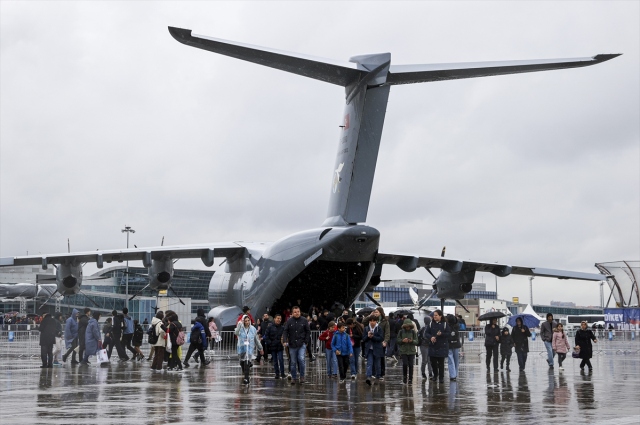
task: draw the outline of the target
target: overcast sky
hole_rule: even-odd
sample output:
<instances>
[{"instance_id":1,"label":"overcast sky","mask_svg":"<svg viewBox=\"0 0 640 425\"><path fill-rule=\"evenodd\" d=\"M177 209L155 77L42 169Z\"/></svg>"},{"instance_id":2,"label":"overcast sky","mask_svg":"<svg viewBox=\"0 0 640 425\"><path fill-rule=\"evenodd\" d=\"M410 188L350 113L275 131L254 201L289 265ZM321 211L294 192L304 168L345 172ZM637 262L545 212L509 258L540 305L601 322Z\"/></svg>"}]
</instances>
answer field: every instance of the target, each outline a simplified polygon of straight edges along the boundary
<instances>
[{"instance_id":1,"label":"overcast sky","mask_svg":"<svg viewBox=\"0 0 640 425\"><path fill-rule=\"evenodd\" d=\"M124 247L127 238L120 231L126 223L137 230L131 241L138 246L173 244L239 240L272 241L294 232L319 226L325 220L344 101L344 88L184 46L169 36L167 25L193 29L194 33L340 60L359 54L391 52L392 64L431 63L581 57L604 53L624 53L620 58L587 68L392 87L367 222L381 231L381 250L438 256L444 244L450 257L591 272L595 262L640 259L640 37L639 2L495 2L361 3L49 2L0 2L0 256L64 252L69 237L74 251ZM582 305L599 304L599 284L537 278L534 282L534 302L573 301ZM499 298L529 300L528 278L522 276L499 279ZM432 280L424 270L409 274L387 267L382 277ZM204 268L200 261L182 261L176 266ZM477 279L494 287L494 276L477 274Z\"/></svg>"}]
</instances>

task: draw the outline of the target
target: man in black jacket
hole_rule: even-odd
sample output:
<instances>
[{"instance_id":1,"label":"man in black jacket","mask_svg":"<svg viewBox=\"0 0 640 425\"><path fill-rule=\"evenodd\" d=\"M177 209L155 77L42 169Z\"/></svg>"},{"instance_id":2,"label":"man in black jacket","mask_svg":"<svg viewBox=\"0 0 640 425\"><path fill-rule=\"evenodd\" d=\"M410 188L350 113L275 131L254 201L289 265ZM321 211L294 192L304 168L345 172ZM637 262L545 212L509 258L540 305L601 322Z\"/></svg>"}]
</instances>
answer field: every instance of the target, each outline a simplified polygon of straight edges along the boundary
<instances>
[{"instance_id":1,"label":"man in black jacket","mask_svg":"<svg viewBox=\"0 0 640 425\"><path fill-rule=\"evenodd\" d=\"M79 351L79 358L82 359L84 358L85 344L86 329L91 315L91 309L87 307L84 310L84 314L79 317L78 324L78 329Z\"/></svg>"},{"instance_id":2,"label":"man in black jacket","mask_svg":"<svg viewBox=\"0 0 640 425\"><path fill-rule=\"evenodd\" d=\"M279 379L284 376L284 363L283 354L284 348L281 342L281 339L284 331L284 327L282 324L282 317L279 313L274 318L274 323L268 326L265 333L265 348L268 347L272 355L275 373L275 379Z\"/></svg>"},{"instance_id":3,"label":"man in black jacket","mask_svg":"<svg viewBox=\"0 0 640 425\"><path fill-rule=\"evenodd\" d=\"M291 384L294 385L296 380L296 364L300 369L300 384L304 383L305 367L305 355L306 347L310 341L310 329L308 321L303 317L302 318L299 306L294 306L292 310L292 317L289 318L284 327L283 336L284 346L289 347L289 352L291 360L291 370L292 380Z\"/></svg>"},{"instance_id":4,"label":"man in black jacket","mask_svg":"<svg viewBox=\"0 0 640 425\"><path fill-rule=\"evenodd\" d=\"M197 322L203 326L207 340L210 341L212 337L205 315L204 309L200 308L197 311L197 316L194 323ZM194 352L197 348L197 344L190 344L185 359L183 363L185 367L189 367L189 361ZM204 356L204 350L198 350L198 354L201 362L201 367L203 367L210 364L210 360L206 360ZM197 364L198 360L198 356L194 356L194 360Z\"/></svg>"},{"instance_id":5,"label":"man in black jacket","mask_svg":"<svg viewBox=\"0 0 640 425\"><path fill-rule=\"evenodd\" d=\"M55 321L49 314L45 314L40 324L39 331L40 329L40 336L41 356L42 364L41 368L53 368L53 355L52 350L55 343L56 331L56 326Z\"/></svg>"},{"instance_id":6,"label":"man in black jacket","mask_svg":"<svg viewBox=\"0 0 640 425\"><path fill-rule=\"evenodd\" d=\"M118 314L116 310L112 311L113 320L112 329L111 329L113 341L119 358L119 362L126 362L129 358L126 353L123 347L121 340L122 333L124 328L125 328L124 317L123 315Z\"/></svg>"}]
</instances>

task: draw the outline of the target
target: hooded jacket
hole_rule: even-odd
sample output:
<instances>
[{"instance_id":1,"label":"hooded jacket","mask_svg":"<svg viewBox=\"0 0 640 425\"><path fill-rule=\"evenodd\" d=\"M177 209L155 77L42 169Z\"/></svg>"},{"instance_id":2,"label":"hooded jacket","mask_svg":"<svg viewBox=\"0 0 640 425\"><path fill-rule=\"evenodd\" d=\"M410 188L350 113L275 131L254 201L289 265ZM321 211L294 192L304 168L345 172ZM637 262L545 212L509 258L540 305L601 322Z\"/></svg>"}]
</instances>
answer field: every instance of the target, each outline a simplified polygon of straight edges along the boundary
<instances>
[{"instance_id":1,"label":"hooded jacket","mask_svg":"<svg viewBox=\"0 0 640 425\"><path fill-rule=\"evenodd\" d=\"M166 334L166 327L162 321L155 316L152 320L151 325L155 327L155 333L158 337L157 342L152 346L159 347L166 347L166 342L165 338Z\"/></svg>"},{"instance_id":2,"label":"hooded jacket","mask_svg":"<svg viewBox=\"0 0 640 425\"><path fill-rule=\"evenodd\" d=\"M350 336L346 331L346 327L344 332L336 331L333 335L331 346L332 351L337 355L344 356L348 356L353 353L353 349ZM340 354L336 353L340 350Z\"/></svg>"},{"instance_id":3,"label":"hooded jacket","mask_svg":"<svg viewBox=\"0 0 640 425\"><path fill-rule=\"evenodd\" d=\"M191 329L190 340L190 344L199 344L204 347L206 347L206 334L204 328L200 322L196 321L195 322Z\"/></svg>"},{"instance_id":4,"label":"hooded jacket","mask_svg":"<svg viewBox=\"0 0 640 425\"><path fill-rule=\"evenodd\" d=\"M531 333L528 327L525 325L520 326L516 325L512 330L512 334L511 335L515 345L515 351L518 352L525 352L525 353L529 351L528 342L528 338L531 337Z\"/></svg>"},{"instance_id":5,"label":"hooded jacket","mask_svg":"<svg viewBox=\"0 0 640 425\"><path fill-rule=\"evenodd\" d=\"M98 322L95 318L90 318L88 322L85 332L85 354L89 356L95 355L99 349L98 341L102 340L99 327Z\"/></svg>"},{"instance_id":6,"label":"hooded jacket","mask_svg":"<svg viewBox=\"0 0 640 425\"><path fill-rule=\"evenodd\" d=\"M509 329L505 327L501 331L499 343L500 343L500 352L503 356L512 354L512 349L514 345L513 338L509 332ZM507 333L505 336L505 331Z\"/></svg>"},{"instance_id":7,"label":"hooded jacket","mask_svg":"<svg viewBox=\"0 0 640 425\"><path fill-rule=\"evenodd\" d=\"M65 331L64 335L65 337L65 341L67 348L70 348L74 340L78 335L78 328L77 317L79 313L77 309L73 309L72 312L71 317L68 318L65 324Z\"/></svg>"},{"instance_id":8,"label":"hooded jacket","mask_svg":"<svg viewBox=\"0 0 640 425\"><path fill-rule=\"evenodd\" d=\"M396 338L399 349L401 355L416 355L416 347L419 343L418 338L418 334L415 328L414 322L410 319L405 319L402 328L397 332L397 336ZM412 341L407 342L403 342L405 338Z\"/></svg>"},{"instance_id":9,"label":"hooded jacket","mask_svg":"<svg viewBox=\"0 0 640 425\"><path fill-rule=\"evenodd\" d=\"M211 338L212 336L206 319L204 310L202 309L198 309L197 312L197 316L195 320L199 322L200 322L204 329L206 337ZM205 338L205 342L206 344L206 340ZM253 319L252 322L253 324Z\"/></svg>"},{"instance_id":10,"label":"hooded jacket","mask_svg":"<svg viewBox=\"0 0 640 425\"><path fill-rule=\"evenodd\" d=\"M558 353L566 354L570 348L570 345L568 341L567 335L562 331L555 329L553 334L552 345L553 350Z\"/></svg>"}]
</instances>

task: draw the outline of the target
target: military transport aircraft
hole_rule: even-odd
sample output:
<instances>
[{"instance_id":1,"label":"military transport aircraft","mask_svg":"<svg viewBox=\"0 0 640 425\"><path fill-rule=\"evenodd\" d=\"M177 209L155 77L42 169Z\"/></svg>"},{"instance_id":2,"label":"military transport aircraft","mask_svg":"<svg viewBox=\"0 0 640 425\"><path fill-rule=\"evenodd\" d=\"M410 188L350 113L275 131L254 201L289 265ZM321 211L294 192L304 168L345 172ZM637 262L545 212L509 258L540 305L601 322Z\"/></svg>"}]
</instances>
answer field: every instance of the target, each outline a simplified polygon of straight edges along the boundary
<instances>
[{"instance_id":1,"label":"military transport aircraft","mask_svg":"<svg viewBox=\"0 0 640 425\"><path fill-rule=\"evenodd\" d=\"M435 287L440 300L461 298L470 291L476 272L488 272L500 277L512 274L552 277L561 279L606 280L604 275L480 261L467 261L438 256L431 257L387 252L379 248L380 231L365 225L390 87L396 85L512 74L590 66L615 58L619 54L601 54L591 57L560 59L440 64L391 65L391 53L357 55L346 61L325 59L193 34L191 30L169 27L170 34L182 44L345 87L345 106L329 193L329 204L326 220L318 227L287 236L273 243L233 242L111 250L2 258L0 265L41 265L44 270L51 264L57 264L58 287L79 288L82 276L81 262L95 262L100 269L104 263L140 260L150 271L150 279L157 279L159 288L166 289L170 287L173 261L182 258L200 258L206 267L214 266L214 258L224 258L213 277L209 289L210 313L224 329L234 325L243 305L250 305L254 312L280 311L292 300L301 299L308 304L319 304L326 300L349 306L364 292L378 284L383 266L396 266L408 273L420 267L442 269Z\"/></svg>"}]
</instances>

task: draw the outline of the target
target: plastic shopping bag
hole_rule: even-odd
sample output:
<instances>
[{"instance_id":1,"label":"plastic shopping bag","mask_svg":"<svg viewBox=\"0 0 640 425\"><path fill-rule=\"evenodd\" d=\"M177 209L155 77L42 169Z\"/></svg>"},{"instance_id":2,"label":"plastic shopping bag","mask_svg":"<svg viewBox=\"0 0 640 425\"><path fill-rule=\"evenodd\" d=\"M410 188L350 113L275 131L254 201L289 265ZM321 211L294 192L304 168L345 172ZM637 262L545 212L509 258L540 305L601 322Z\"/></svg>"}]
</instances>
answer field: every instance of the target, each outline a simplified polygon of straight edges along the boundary
<instances>
[{"instance_id":1,"label":"plastic shopping bag","mask_svg":"<svg viewBox=\"0 0 640 425\"><path fill-rule=\"evenodd\" d=\"M102 348L102 344L99 344L99 349L96 354L97 358L97 363L100 364L105 363L109 363L109 358L106 349Z\"/></svg>"},{"instance_id":2,"label":"plastic shopping bag","mask_svg":"<svg viewBox=\"0 0 640 425\"><path fill-rule=\"evenodd\" d=\"M171 339L169 338L167 338L166 343L166 351L167 353L171 353L172 351L172 346Z\"/></svg>"}]
</instances>

